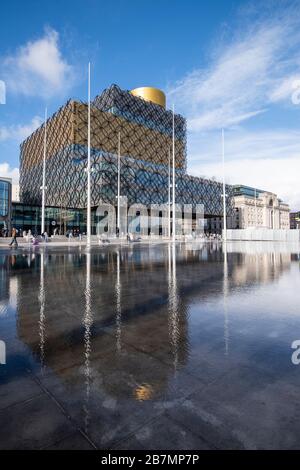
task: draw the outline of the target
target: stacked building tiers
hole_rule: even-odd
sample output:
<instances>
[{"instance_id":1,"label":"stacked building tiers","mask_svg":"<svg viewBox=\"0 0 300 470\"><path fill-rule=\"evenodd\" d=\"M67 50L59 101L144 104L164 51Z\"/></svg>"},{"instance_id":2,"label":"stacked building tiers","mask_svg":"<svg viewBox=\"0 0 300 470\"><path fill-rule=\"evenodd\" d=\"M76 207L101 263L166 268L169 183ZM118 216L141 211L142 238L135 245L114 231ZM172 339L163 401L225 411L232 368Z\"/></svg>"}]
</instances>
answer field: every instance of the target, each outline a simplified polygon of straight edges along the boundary
<instances>
[{"instance_id":1,"label":"stacked building tiers","mask_svg":"<svg viewBox=\"0 0 300 470\"><path fill-rule=\"evenodd\" d=\"M165 204L168 200L168 185L170 156L172 152L173 113L161 105L144 99L128 91L121 90L118 86L112 85L91 102L91 112L92 207L97 207L101 201L116 205L118 160L118 140L120 134L121 150L121 195L126 196L129 204L139 203L148 207L152 204ZM86 165L87 155L87 130L88 108L87 104L79 101L70 100L47 120L46 205L50 206L86 209L87 201L86 193L87 181ZM175 156L176 178L176 204L191 204L194 210L196 204L203 204L205 215L209 217L222 216L222 184L216 181L187 175L186 120L180 115L175 113ZM44 126L41 126L21 144L20 167L20 199L24 204L41 205L41 193L40 189L42 178ZM233 215L232 189L227 186L227 215Z\"/></svg>"}]
</instances>

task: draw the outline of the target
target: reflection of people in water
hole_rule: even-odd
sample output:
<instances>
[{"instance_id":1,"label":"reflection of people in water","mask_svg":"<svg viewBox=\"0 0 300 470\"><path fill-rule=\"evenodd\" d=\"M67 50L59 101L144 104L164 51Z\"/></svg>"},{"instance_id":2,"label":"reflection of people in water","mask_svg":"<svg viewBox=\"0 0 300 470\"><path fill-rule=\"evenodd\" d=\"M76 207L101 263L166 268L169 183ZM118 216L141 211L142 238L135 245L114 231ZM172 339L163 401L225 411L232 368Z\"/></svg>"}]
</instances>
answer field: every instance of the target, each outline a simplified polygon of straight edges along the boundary
<instances>
[{"instance_id":1,"label":"reflection of people in water","mask_svg":"<svg viewBox=\"0 0 300 470\"><path fill-rule=\"evenodd\" d=\"M14 245L17 247L18 247L17 238L16 240L17 235L17 231L15 227L13 227L12 232L12 239L9 245L11 248L13 244Z\"/></svg>"}]
</instances>

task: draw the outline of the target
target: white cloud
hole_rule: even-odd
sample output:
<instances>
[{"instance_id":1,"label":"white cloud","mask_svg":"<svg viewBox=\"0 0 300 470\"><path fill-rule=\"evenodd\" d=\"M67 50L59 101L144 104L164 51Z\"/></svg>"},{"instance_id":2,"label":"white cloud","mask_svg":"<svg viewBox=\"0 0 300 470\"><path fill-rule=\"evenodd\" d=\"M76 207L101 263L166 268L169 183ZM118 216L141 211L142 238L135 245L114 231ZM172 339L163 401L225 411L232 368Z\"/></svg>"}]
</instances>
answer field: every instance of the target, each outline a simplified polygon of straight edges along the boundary
<instances>
[{"instance_id":1,"label":"white cloud","mask_svg":"<svg viewBox=\"0 0 300 470\"><path fill-rule=\"evenodd\" d=\"M20 125L4 126L0 126L0 141L13 140L20 142L26 138L33 132L42 124L43 120L40 116L35 116L28 124Z\"/></svg>"},{"instance_id":2,"label":"white cloud","mask_svg":"<svg viewBox=\"0 0 300 470\"><path fill-rule=\"evenodd\" d=\"M5 104L6 102L6 89L5 82L1 80L0 81L0 104Z\"/></svg>"},{"instance_id":3,"label":"white cloud","mask_svg":"<svg viewBox=\"0 0 300 470\"><path fill-rule=\"evenodd\" d=\"M300 204L300 192L299 183L300 161L299 157L289 157L276 160L268 159L261 159L254 162L252 159L245 159L238 161L229 161L226 165L226 175L230 175L226 180L236 184L242 184L277 193L279 197L289 204L292 210L299 210ZM206 164L200 169L207 174L214 174L218 178L222 178L222 164L217 162L210 164Z\"/></svg>"},{"instance_id":4,"label":"white cloud","mask_svg":"<svg viewBox=\"0 0 300 470\"><path fill-rule=\"evenodd\" d=\"M293 75L295 76L290 76L278 81L278 85L275 84L274 88L270 91L269 97L270 101L274 103L285 100L290 100L292 103L292 98L293 90L295 89L295 85L299 80L300 76L298 75Z\"/></svg>"},{"instance_id":5,"label":"white cloud","mask_svg":"<svg viewBox=\"0 0 300 470\"><path fill-rule=\"evenodd\" d=\"M18 184L19 180L19 169L17 168L11 168L9 164L10 163L4 162L6 163L0 163L0 175L1 177L12 178L13 182L13 183Z\"/></svg>"},{"instance_id":6,"label":"white cloud","mask_svg":"<svg viewBox=\"0 0 300 470\"><path fill-rule=\"evenodd\" d=\"M228 127L242 122L264 111L270 103L279 101L288 97L290 105L293 90L292 85L294 80L300 77L300 65L298 54L300 44L299 23L290 10L283 18L266 21L259 21L251 25L228 44L223 46L220 52L211 55L210 62L207 67L194 70L173 86L169 87L168 94L169 102L175 102L177 110L188 118L188 128L192 131L202 131L224 127Z\"/></svg>"},{"instance_id":7,"label":"white cloud","mask_svg":"<svg viewBox=\"0 0 300 470\"><path fill-rule=\"evenodd\" d=\"M300 209L300 189L298 178L300 167L300 133L297 129L296 120L297 116L295 104L300 103L300 62L299 58L300 38L300 19L299 6L285 3L283 10L278 6L263 17L260 11L252 4L255 14L252 18L248 10L242 18L242 27L235 28L230 40L210 52L207 64L187 74L168 90L168 100L175 103L175 109L187 118L188 134L188 171L195 175L222 178L221 147L221 128L226 128L226 161L227 183L244 184L275 192L295 209ZM256 130L249 130L249 121L256 126Z\"/></svg>"},{"instance_id":8,"label":"white cloud","mask_svg":"<svg viewBox=\"0 0 300 470\"><path fill-rule=\"evenodd\" d=\"M18 93L31 96L39 96L47 98L55 94L67 91L73 83L74 79L74 71L72 66L64 59L59 46L59 35L54 29L47 29L44 36L34 41L30 41L18 49L15 54L2 58L1 65L8 90Z\"/></svg>"},{"instance_id":9,"label":"white cloud","mask_svg":"<svg viewBox=\"0 0 300 470\"><path fill-rule=\"evenodd\" d=\"M226 181L231 184L244 184L277 193L285 202L289 203L292 209L299 210L300 206L300 188L299 183L300 161L300 131L287 130L251 132L239 129L225 133L225 150L226 162L225 167ZM221 143L221 132L210 132L199 136L194 136L189 145L189 172L195 175L202 175L208 177L214 176L218 179L222 180Z\"/></svg>"}]
</instances>

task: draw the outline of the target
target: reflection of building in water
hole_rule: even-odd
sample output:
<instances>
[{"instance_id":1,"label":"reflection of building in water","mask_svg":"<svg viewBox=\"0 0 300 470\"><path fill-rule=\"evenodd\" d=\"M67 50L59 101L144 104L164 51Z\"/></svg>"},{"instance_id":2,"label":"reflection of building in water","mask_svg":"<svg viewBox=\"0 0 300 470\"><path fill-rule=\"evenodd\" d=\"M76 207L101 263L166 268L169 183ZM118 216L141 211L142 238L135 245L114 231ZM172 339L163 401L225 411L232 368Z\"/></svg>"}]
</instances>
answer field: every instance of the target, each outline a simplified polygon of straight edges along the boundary
<instances>
[{"instance_id":1,"label":"reflection of building in water","mask_svg":"<svg viewBox=\"0 0 300 470\"><path fill-rule=\"evenodd\" d=\"M8 256L4 255L0 255L0 311L1 313L3 309L6 309L7 302L9 298L9 277L7 274Z\"/></svg>"},{"instance_id":2,"label":"reflection of building in water","mask_svg":"<svg viewBox=\"0 0 300 470\"><path fill-rule=\"evenodd\" d=\"M283 272L289 269L291 265L291 254L287 253L276 253L270 253L248 254L238 254L232 255L238 261L234 266L232 273L232 281L236 284L242 284L254 282L264 284L279 278Z\"/></svg>"},{"instance_id":3,"label":"reflection of building in water","mask_svg":"<svg viewBox=\"0 0 300 470\"><path fill-rule=\"evenodd\" d=\"M253 255L228 253L225 273L227 277L222 289L224 274L223 256L220 246L207 244L203 249L187 251L183 245L176 245L176 266L169 261L167 244L156 248L156 259L152 259L152 247L132 246L116 251L114 247L107 247L106 251L91 253L90 274L85 252L72 251L68 254L53 250L45 255L45 272L43 283L46 301L44 306L46 347L44 356L45 366L50 368L68 385L77 384L82 390L82 401L85 406L85 418L88 413L89 402L88 397L90 383L99 380L99 388L114 398L131 397L138 400L150 399L166 388L176 369L185 365L189 356L189 340L188 315L190 302L201 301L224 295L230 297L232 288L242 283L271 282L289 267L291 256L282 254ZM18 299L18 335L30 347L38 361L40 361L40 331L41 305L39 301L40 279L40 255L31 261L30 276L18 275L19 290ZM230 325L225 317L225 345L228 351L229 330ZM153 356L162 358L161 368ZM90 277L87 283L87 273Z\"/></svg>"},{"instance_id":4,"label":"reflection of building in water","mask_svg":"<svg viewBox=\"0 0 300 470\"><path fill-rule=\"evenodd\" d=\"M166 259L161 256L159 261L152 262L149 257L146 271L146 255L139 257L137 252L131 250L116 252L109 249L105 252L92 255L90 280L86 283L86 253L63 255L58 252L46 256L48 262L42 277L44 298L40 296L41 280L40 261L38 257L29 280L26 276L19 276L20 287L18 332L21 338L32 350L37 360L41 361L41 309L43 305L42 317L47 319L42 337L46 339L43 355L44 365L50 368L67 382L78 380L82 381L82 387L90 386L90 378L101 374L103 385L106 391L114 396L130 395L140 400L150 398L166 386L169 379L174 373L173 368L165 365L158 368L153 366L151 356L143 352L157 352L163 347L167 358L172 362L174 353L169 334L169 316L166 306L168 301L167 292ZM186 309L180 307L177 312L178 343L177 348L178 364L185 364L187 357L187 330ZM123 316L116 323L116 313ZM101 327L109 327L108 334ZM89 290L92 285L92 296ZM188 267L184 263L183 270ZM93 323L91 314L93 310Z\"/></svg>"},{"instance_id":5,"label":"reflection of building in water","mask_svg":"<svg viewBox=\"0 0 300 470\"><path fill-rule=\"evenodd\" d=\"M8 303L13 309L16 308L17 303L18 285L18 277L14 274L14 270L17 265L17 256L14 254L8 255L2 254L4 255L0 255L0 316L6 312Z\"/></svg>"},{"instance_id":6,"label":"reflection of building in water","mask_svg":"<svg viewBox=\"0 0 300 470\"><path fill-rule=\"evenodd\" d=\"M154 391L151 385L145 384L144 384L137 386L137 388L135 390L135 398L139 401L146 401L151 399L154 395Z\"/></svg>"},{"instance_id":7,"label":"reflection of building in water","mask_svg":"<svg viewBox=\"0 0 300 470\"><path fill-rule=\"evenodd\" d=\"M17 307L18 297L19 288L18 277L16 276L14 277L10 277L9 280L9 298L10 306L14 309L18 308Z\"/></svg>"}]
</instances>

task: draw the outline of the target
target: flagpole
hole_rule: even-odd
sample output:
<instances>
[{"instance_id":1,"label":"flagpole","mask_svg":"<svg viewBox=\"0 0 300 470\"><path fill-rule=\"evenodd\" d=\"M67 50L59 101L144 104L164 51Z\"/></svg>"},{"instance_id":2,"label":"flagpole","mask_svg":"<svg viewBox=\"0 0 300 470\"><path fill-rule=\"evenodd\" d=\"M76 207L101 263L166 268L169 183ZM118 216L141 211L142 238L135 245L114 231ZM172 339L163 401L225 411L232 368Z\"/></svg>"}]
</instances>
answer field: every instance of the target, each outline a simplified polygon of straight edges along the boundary
<instances>
[{"instance_id":1,"label":"flagpole","mask_svg":"<svg viewBox=\"0 0 300 470\"><path fill-rule=\"evenodd\" d=\"M227 240L227 229L226 210L226 194L225 175L225 152L224 133L224 129L222 129L222 154L223 174L223 223L224 239L225 243Z\"/></svg>"},{"instance_id":2,"label":"flagpole","mask_svg":"<svg viewBox=\"0 0 300 470\"><path fill-rule=\"evenodd\" d=\"M41 190L42 188L42 212L41 229L41 233L42 235L45 231L45 194L46 186L45 188L46 172L46 155L47 135L47 108L45 108L45 112L44 133L44 143L43 164L42 185Z\"/></svg>"},{"instance_id":3,"label":"flagpole","mask_svg":"<svg viewBox=\"0 0 300 470\"><path fill-rule=\"evenodd\" d=\"M174 243L176 239L175 234L176 223L175 208L175 188L176 184L175 177L175 122L174 103L173 105L173 109L172 130L172 164L173 168L172 181L172 229L173 233L172 234L173 241Z\"/></svg>"},{"instance_id":4,"label":"flagpole","mask_svg":"<svg viewBox=\"0 0 300 470\"><path fill-rule=\"evenodd\" d=\"M90 122L90 61L88 67L88 147L87 170L87 247L90 247L91 243L91 142L90 133L91 135Z\"/></svg>"},{"instance_id":5,"label":"flagpole","mask_svg":"<svg viewBox=\"0 0 300 470\"><path fill-rule=\"evenodd\" d=\"M256 187L255 189L255 228L257 228L257 219L258 221L257 214L257 200Z\"/></svg>"},{"instance_id":6,"label":"flagpole","mask_svg":"<svg viewBox=\"0 0 300 470\"><path fill-rule=\"evenodd\" d=\"M170 239L171 235L171 178L170 159L170 149L169 147L168 154L168 236Z\"/></svg>"},{"instance_id":7,"label":"flagpole","mask_svg":"<svg viewBox=\"0 0 300 470\"><path fill-rule=\"evenodd\" d=\"M120 138L120 131L118 134L118 170L117 189L117 235L120 235L120 149L121 145Z\"/></svg>"}]
</instances>

